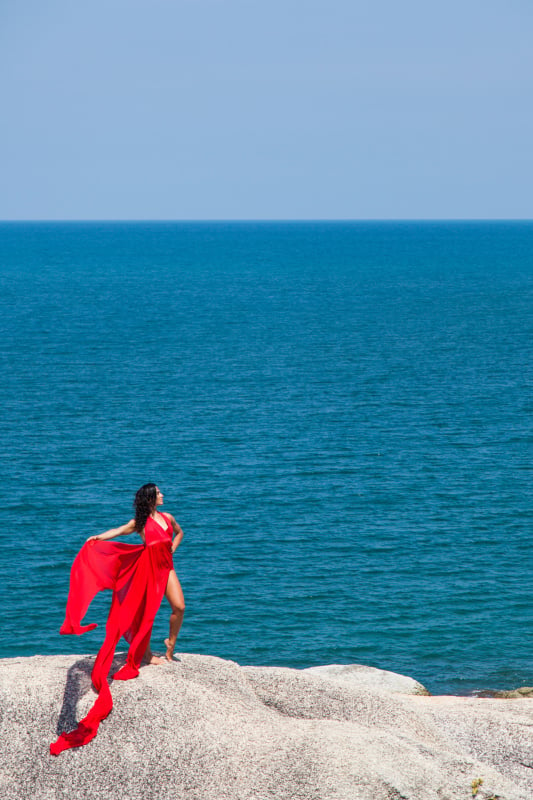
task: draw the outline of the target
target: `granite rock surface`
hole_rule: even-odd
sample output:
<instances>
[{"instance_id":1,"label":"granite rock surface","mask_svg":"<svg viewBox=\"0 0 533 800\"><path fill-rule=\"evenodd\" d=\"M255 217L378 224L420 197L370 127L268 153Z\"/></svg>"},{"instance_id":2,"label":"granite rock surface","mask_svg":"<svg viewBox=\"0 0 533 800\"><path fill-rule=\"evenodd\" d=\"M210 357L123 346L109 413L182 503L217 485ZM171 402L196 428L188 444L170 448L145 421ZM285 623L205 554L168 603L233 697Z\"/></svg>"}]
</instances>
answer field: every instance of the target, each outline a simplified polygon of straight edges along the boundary
<instances>
[{"instance_id":1,"label":"granite rock surface","mask_svg":"<svg viewBox=\"0 0 533 800\"><path fill-rule=\"evenodd\" d=\"M412 678L392 672L358 664L340 665L333 664L308 668L302 671L310 675L321 677L346 685L350 685L356 688L367 688L371 690L385 690L395 693L406 694L429 695L427 689L421 684Z\"/></svg>"},{"instance_id":2,"label":"granite rock surface","mask_svg":"<svg viewBox=\"0 0 533 800\"><path fill-rule=\"evenodd\" d=\"M472 800L472 781L478 781L476 800L527 800L533 797L533 701L527 697L510 700L402 694L399 685L410 685L360 668L349 670L341 681L337 669L321 671L242 666L213 657L185 654L173 663L144 667L136 680L111 685L115 708L101 726L98 736L85 747L67 751L56 758L49 755L49 744L63 730L71 730L95 700L90 679L93 656L41 656L0 660L0 799L11 800L29 797L39 800L255 800ZM116 667L120 666L125 656L116 656Z\"/></svg>"}]
</instances>

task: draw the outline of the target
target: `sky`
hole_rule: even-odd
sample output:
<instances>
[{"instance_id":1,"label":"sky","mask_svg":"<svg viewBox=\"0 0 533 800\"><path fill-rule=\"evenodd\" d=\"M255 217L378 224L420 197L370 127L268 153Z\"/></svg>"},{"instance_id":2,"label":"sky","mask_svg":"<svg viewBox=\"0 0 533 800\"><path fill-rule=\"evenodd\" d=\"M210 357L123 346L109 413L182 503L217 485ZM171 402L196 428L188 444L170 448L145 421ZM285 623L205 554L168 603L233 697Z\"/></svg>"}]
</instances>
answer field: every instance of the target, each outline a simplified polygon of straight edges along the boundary
<instances>
[{"instance_id":1,"label":"sky","mask_svg":"<svg viewBox=\"0 0 533 800\"><path fill-rule=\"evenodd\" d=\"M65 0L0 0L0 219L198 220L403 219L533 219L533 4L528 0L291 0Z\"/></svg>"}]
</instances>

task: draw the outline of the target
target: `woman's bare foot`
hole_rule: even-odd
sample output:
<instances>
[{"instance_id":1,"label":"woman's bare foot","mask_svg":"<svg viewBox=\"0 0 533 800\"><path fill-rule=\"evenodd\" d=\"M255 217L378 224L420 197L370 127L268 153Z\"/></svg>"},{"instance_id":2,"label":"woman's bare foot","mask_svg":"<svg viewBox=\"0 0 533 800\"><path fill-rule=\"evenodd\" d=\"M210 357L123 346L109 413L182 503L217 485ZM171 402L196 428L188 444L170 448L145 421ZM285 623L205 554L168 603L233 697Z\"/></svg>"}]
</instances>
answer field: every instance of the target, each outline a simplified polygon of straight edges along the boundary
<instances>
[{"instance_id":1,"label":"woman's bare foot","mask_svg":"<svg viewBox=\"0 0 533 800\"><path fill-rule=\"evenodd\" d=\"M175 641L172 643L171 639L168 638L164 640L164 643L167 649L166 652L166 658L169 662L173 660L173 656L175 645Z\"/></svg>"},{"instance_id":2,"label":"woman's bare foot","mask_svg":"<svg viewBox=\"0 0 533 800\"><path fill-rule=\"evenodd\" d=\"M150 650L144 654L143 660L146 664L151 665L160 665L165 663L161 657L155 656Z\"/></svg>"}]
</instances>

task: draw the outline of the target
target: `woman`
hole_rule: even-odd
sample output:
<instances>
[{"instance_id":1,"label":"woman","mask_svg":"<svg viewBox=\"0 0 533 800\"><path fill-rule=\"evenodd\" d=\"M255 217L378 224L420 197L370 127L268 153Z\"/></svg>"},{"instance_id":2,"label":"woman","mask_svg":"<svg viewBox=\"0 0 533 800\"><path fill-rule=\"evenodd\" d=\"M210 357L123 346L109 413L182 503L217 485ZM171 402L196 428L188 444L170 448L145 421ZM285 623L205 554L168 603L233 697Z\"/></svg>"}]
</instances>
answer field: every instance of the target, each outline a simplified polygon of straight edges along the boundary
<instances>
[{"instance_id":1,"label":"woman","mask_svg":"<svg viewBox=\"0 0 533 800\"><path fill-rule=\"evenodd\" d=\"M165 641L167 660L172 660L176 640L183 618L185 607L181 586L173 567L172 556L183 537L183 531L172 515L160 513L157 509L163 502L163 495L155 484L149 483L141 487L134 496L135 517L124 525L88 539L72 565L65 620L60 630L61 634L81 634L96 627L95 623L81 625L81 621L96 593L107 588L114 590L106 627L105 640L96 658L91 677L98 694L95 705L74 731L62 734L50 748L52 754L57 755L63 750L85 744L96 735L100 722L108 715L113 705L107 678L113 660L116 644L123 635L130 644L126 664L113 676L115 680L126 680L137 677L143 656L148 663L163 663L150 651L150 639L153 623L163 596L167 597L172 609L169 636ZM140 546L108 541L138 531L144 543Z\"/></svg>"},{"instance_id":2,"label":"woman","mask_svg":"<svg viewBox=\"0 0 533 800\"><path fill-rule=\"evenodd\" d=\"M169 536L171 544L170 551L172 555L179 545L183 537L183 531L172 515L167 513L163 514L157 511L157 507L163 504L164 496L156 485L152 483L144 484L137 492L134 499L135 517L124 525L107 531L99 535L89 537L88 541L104 541L136 532L140 534L144 544L148 546L153 546L161 541L166 542ZM182 589L170 558L165 594L172 610L169 628L169 638L165 639L166 653L166 659L171 661L179 631L183 620L185 605ZM152 655L149 644L143 658L148 664L159 664L163 663L162 659ZM161 531L165 531L165 536L161 537ZM172 539L172 531L176 535Z\"/></svg>"}]
</instances>

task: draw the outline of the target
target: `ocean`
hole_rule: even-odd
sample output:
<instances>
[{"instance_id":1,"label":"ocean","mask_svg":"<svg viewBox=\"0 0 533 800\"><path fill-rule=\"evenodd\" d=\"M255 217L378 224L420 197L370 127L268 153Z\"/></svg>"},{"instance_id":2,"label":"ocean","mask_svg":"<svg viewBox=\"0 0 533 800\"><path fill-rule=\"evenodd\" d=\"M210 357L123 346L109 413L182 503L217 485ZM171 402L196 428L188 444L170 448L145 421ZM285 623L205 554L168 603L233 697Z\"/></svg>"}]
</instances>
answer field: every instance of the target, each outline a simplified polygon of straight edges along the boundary
<instances>
[{"instance_id":1,"label":"ocean","mask_svg":"<svg viewBox=\"0 0 533 800\"><path fill-rule=\"evenodd\" d=\"M72 560L87 537L130 520L134 492L143 482L156 481L186 534L174 560L188 606L176 651L209 654L245 664L303 667L334 663L361 663L413 676L434 693L461 694L533 684L532 641L531 437L533 232L532 222L28 223L0 223L0 345L2 421L0 436L4 529L0 568L3 601L0 607L1 657L63 653L96 653L103 638L108 596L96 598L86 617L102 626L80 638L60 636ZM154 627L152 648L161 652L170 613L164 600Z\"/></svg>"}]
</instances>

